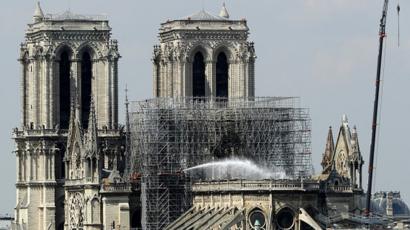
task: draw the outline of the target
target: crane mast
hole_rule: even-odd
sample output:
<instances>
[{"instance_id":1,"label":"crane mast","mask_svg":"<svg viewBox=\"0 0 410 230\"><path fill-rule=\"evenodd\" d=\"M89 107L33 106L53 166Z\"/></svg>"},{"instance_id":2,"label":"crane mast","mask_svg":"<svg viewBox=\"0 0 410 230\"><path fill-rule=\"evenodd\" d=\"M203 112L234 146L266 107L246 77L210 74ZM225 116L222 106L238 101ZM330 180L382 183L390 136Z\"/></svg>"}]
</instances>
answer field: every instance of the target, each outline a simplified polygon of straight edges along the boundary
<instances>
[{"instance_id":1,"label":"crane mast","mask_svg":"<svg viewBox=\"0 0 410 230\"><path fill-rule=\"evenodd\" d=\"M366 201L366 213L367 217L370 213L371 203L372 189L374 165L374 159L376 140L377 129L378 115L379 99L380 87L380 81L381 69L383 54L383 47L384 39L386 35L385 32L387 17L388 6L389 0L384 0L383 12L380 20L379 41L379 50L378 55L377 70L375 86L375 94L373 114L372 129L370 150L369 161L369 167L368 174L369 172L368 183Z\"/></svg>"}]
</instances>

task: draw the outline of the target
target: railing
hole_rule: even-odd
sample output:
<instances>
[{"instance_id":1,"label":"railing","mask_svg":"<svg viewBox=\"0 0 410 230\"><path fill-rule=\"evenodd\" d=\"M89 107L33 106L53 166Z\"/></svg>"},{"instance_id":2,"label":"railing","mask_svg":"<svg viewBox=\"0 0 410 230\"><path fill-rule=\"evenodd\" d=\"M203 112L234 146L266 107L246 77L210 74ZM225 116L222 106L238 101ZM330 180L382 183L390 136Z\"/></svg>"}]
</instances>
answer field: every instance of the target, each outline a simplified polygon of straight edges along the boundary
<instances>
[{"instance_id":1,"label":"railing","mask_svg":"<svg viewBox=\"0 0 410 230\"><path fill-rule=\"evenodd\" d=\"M59 129L42 129L44 128L36 129L26 129L20 130L16 128L13 131L13 137L18 138L18 137L27 136L43 136L45 135L50 136L54 136L65 135L69 132L68 131L67 129L57 130Z\"/></svg>"},{"instance_id":2,"label":"railing","mask_svg":"<svg viewBox=\"0 0 410 230\"><path fill-rule=\"evenodd\" d=\"M332 185L334 186L327 186L327 190L338 192L351 192L353 191L351 186L336 186Z\"/></svg>"},{"instance_id":3,"label":"railing","mask_svg":"<svg viewBox=\"0 0 410 230\"><path fill-rule=\"evenodd\" d=\"M319 190L319 183L313 181L293 180L276 180L254 181L247 181L239 180L237 181L219 181L203 182L195 183L192 187L193 192L219 191L248 191L257 190L259 191L264 190L269 191L274 190L278 191L285 190L300 190L304 191L308 190L310 191L315 190Z\"/></svg>"},{"instance_id":4,"label":"railing","mask_svg":"<svg viewBox=\"0 0 410 230\"><path fill-rule=\"evenodd\" d=\"M114 183L110 184L105 184L101 185L101 191L99 192L131 192L131 186L127 183Z\"/></svg>"},{"instance_id":5,"label":"railing","mask_svg":"<svg viewBox=\"0 0 410 230\"><path fill-rule=\"evenodd\" d=\"M47 129L43 128L29 129L23 128L25 129L14 128L12 133L15 138L26 136L67 136L68 132L68 129ZM99 137L120 135L121 134L121 130L122 126L117 129L100 129L99 128L98 133Z\"/></svg>"},{"instance_id":6,"label":"railing","mask_svg":"<svg viewBox=\"0 0 410 230\"><path fill-rule=\"evenodd\" d=\"M70 11L66 11L66 12L59 14L48 14L45 16L45 20L86 20L101 21L105 21L109 18L105 15L88 15L74 14L74 13Z\"/></svg>"}]
</instances>

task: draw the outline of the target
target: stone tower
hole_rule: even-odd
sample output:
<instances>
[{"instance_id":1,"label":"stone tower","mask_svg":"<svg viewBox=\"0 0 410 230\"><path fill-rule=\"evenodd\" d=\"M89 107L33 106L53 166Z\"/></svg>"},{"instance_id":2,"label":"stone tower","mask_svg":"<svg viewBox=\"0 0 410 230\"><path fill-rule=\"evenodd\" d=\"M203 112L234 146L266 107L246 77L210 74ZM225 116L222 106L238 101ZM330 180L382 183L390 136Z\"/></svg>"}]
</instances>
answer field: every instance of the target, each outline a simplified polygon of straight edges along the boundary
<instances>
[{"instance_id":1,"label":"stone tower","mask_svg":"<svg viewBox=\"0 0 410 230\"><path fill-rule=\"evenodd\" d=\"M102 229L103 220L94 218L90 213L76 213L76 205L84 205L84 207L96 207L94 213L101 211L103 197L98 195L102 170L123 169L124 135L118 124L118 68L117 62L120 57L116 41L110 39L111 29L105 17L77 15L68 11L58 15L45 15L38 3L31 23L28 25L25 42L21 44L21 52L19 60L21 64L21 125L13 131L13 137L16 143L15 149L17 168L17 204L15 210L16 225L25 229L65 229L71 229L73 221L68 219L76 215L77 221L83 219L84 229ZM81 170L74 170L72 166L82 166ZM71 213L66 212L71 208Z\"/></svg>"},{"instance_id":2,"label":"stone tower","mask_svg":"<svg viewBox=\"0 0 410 230\"><path fill-rule=\"evenodd\" d=\"M328 133L325 151L321 162L323 169L322 174L329 175L333 172L336 173L347 181L348 185L355 189L362 190L362 169L364 162L359 145L358 136L356 127L350 128L348 121L347 116L343 114L342 121L336 141L334 144L332 130L330 127Z\"/></svg>"},{"instance_id":3,"label":"stone tower","mask_svg":"<svg viewBox=\"0 0 410 230\"><path fill-rule=\"evenodd\" d=\"M254 97L255 79L254 74L255 53L253 43L248 41L249 28L245 19L239 20L231 20L224 5L219 15L213 15L203 10L183 19L171 20L161 24L159 35L160 39L160 44L154 47L153 63L154 97L220 97L231 98Z\"/></svg>"}]
</instances>

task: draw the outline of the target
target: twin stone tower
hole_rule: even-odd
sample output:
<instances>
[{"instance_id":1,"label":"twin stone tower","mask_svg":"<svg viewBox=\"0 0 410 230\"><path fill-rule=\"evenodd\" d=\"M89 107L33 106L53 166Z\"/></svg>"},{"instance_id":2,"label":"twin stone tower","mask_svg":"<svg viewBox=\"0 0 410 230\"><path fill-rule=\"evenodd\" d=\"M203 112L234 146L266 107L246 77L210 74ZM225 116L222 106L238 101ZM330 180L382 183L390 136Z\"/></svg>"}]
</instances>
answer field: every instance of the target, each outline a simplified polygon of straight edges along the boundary
<instances>
[{"instance_id":1,"label":"twin stone tower","mask_svg":"<svg viewBox=\"0 0 410 230\"><path fill-rule=\"evenodd\" d=\"M132 189L124 185L127 177L131 172L127 168L129 156L126 145L126 130L118 122L118 61L120 57L117 40L111 39L111 28L106 17L78 15L68 11L62 14L45 15L38 4L33 17L33 22L28 25L25 42L21 44L19 61L21 65L21 125L12 132L16 145L15 149L17 174L16 193L15 224L22 229L107 229L113 226L128 229L139 225L138 197L133 200ZM212 15L203 11L182 19L168 21L160 25L160 44L154 47L153 66L153 93L155 97L174 97L241 98L254 97L255 92L254 75L255 51L252 43L248 42L248 29L246 20L231 20L224 6L219 16Z\"/></svg>"}]
</instances>

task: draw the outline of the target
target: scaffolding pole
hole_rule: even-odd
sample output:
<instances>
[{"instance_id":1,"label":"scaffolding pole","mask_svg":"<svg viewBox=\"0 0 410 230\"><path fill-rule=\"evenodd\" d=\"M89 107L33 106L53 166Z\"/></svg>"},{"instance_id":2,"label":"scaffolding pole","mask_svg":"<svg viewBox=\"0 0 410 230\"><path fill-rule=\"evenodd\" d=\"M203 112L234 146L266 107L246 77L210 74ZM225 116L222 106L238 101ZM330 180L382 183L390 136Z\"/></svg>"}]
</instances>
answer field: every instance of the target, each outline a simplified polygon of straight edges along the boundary
<instances>
[{"instance_id":1,"label":"scaffolding pole","mask_svg":"<svg viewBox=\"0 0 410 230\"><path fill-rule=\"evenodd\" d=\"M158 98L132 103L130 114L131 138L133 152L132 157L134 164L133 171L142 174L142 196L143 218L146 229L162 229L174 220L191 206L190 185L195 178L188 178L182 170L214 160L235 157L239 157L249 159L264 167L271 168L279 167L285 170L287 177L292 178L309 177L312 171L310 139L311 131L309 111L305 108L300 108L298 98L288 97L259 97L255 98L229 98L229 100L221 98Z\"/></svg>"}]
</instances>

